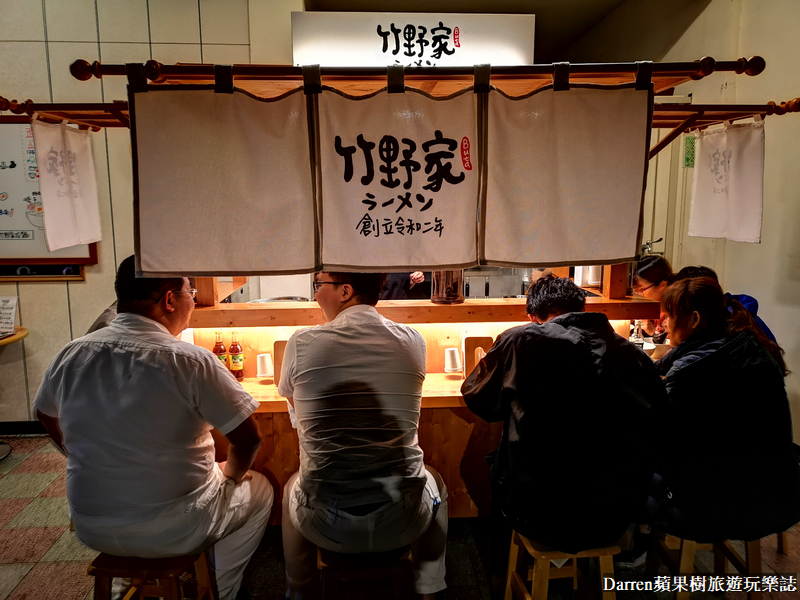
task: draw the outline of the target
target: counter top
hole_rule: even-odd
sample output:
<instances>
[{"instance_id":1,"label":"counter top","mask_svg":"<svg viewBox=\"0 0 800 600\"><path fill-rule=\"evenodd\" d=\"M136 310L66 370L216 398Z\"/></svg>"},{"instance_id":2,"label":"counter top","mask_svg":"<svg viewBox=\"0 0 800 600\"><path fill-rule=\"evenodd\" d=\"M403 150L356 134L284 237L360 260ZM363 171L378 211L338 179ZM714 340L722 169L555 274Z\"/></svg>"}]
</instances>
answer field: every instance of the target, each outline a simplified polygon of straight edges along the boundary
<instances>
[{"instance_id":1,"label":"counter top","mask_svg":"<svg viewBox=\"0 0 800 600\"><path fill-rule=\"evenodd\" d=\"M376 307L379 313L391 320L407 324L422 323L519 322L527 321L524 298L492 298L488 299L467 299L464 303L449 305L434 304L428 300L393 300L379 301ZM322 313L316 302L240 303L220 304L214 307L198 307L193 313L189 327L201 328L228 327L312 326L324 323ZM586 298L586 312L604 312L610 320L641 319L658 319L660 314L659 303L647 299L629 296L623 299L610 299L600 296Z\"/></svg>"},{"instance_id":2,"label":"counter top","mask_svg":"<svg viewBox=\"0 0 800 600\"><path fill-rule=\"evenodd\" d=\"M422 397L422 408L449 408L466 406L460 392L463 379L462 374L428 373L423 384ZM265 413L288 412L286 400L277 393L277 389L272 377L267 378L245 378L242 382L244 389L260 403L255 413Z\"/></svg>"}]
</instances>

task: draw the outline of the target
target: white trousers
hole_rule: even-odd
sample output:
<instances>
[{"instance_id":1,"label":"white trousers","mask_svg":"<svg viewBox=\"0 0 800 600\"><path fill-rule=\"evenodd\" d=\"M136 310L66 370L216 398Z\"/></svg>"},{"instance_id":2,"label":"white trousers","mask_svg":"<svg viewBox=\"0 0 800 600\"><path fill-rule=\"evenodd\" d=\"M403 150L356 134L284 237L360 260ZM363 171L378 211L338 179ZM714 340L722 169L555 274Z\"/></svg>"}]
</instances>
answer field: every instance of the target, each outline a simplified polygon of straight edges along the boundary
<instances>
[{"instance_id":1,"label":"white trousers","mask_svg":"<svg viewBox=\"0 0 800 600\"><path fill-rule=\"evenodd\" d=\"M85 544L93 549L115 555L154 558L189 554L202 551L212 546L211 558L216 578L220 600L233 600L240 588L244 571L263 535L274 500L273 488L267 479L258 472L248 471L253 477L236 486L232 480L225 477L217 465L219 484L216 492L201 502L185 503L174 507L152 521L119 527L86 527L78 517L74 520L77 537Z\"/></svg>"},{"instance_id":2,"label":"white trousers","mask_svg":"<svg viewBox=\"0 0 800 600\"><path fill-rule=\"evenodd\" d=\"M291 477L284 488L282 515L282 532L287 581L287 598L294 600L308 600L318 597L317 546L338 552L355 553L372 551L381 552L411 544L416 593L422 594L435 593L445 588L445 559L448 517L446 488L438 472L426 466L427 481L423 493L422 507L419 512L410 515L403 503L390 504L364 516L356 516L340 511L321 511L300 504L297 499L304 494L299 491L298 472Z\"/></svg>"}]
</instances>

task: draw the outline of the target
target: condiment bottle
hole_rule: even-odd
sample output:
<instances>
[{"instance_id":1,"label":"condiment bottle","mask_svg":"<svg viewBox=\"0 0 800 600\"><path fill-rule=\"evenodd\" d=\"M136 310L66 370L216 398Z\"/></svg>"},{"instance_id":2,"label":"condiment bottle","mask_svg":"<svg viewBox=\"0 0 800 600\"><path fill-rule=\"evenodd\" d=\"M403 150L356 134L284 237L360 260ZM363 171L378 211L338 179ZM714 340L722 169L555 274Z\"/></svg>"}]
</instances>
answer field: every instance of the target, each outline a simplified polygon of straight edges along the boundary
<instances>
[{"instance_id":1,"label":"condiment bottle","mask_svg":"<svg viewBox=\"0 0 800 600\"><path fill-rule=\"evenodd\" d=\"M222 331L215 331L215 345L212 351L222 363L224 365L227 367L227 352L225 347L222 341Z\"/></svg>"},{"instance_id":2,"label":"condiment bottle","mask_svg":"<svg viewBox=\"0 0 800 600\"><path fill-rule=\"evenodd\" d=\"M644 345L644 342L642 330L642 321L637 319L634 324L634 329L632 334L630 338L630 342L639 347L643 349Z\"/></svg>"},{"instance_id":3,"label":"condiment bottle","mask_svg":"<svg viewBox=\"0 0 800 600\"><path fill-rule=\"evenodd\" d=\"M243 372L243 364L244 360L242 347L239 343L239 331L233 331L231 344L229 348L229 369L236 378L236 379L241 381L244 377Z\"/></svg>"}]
</instances>

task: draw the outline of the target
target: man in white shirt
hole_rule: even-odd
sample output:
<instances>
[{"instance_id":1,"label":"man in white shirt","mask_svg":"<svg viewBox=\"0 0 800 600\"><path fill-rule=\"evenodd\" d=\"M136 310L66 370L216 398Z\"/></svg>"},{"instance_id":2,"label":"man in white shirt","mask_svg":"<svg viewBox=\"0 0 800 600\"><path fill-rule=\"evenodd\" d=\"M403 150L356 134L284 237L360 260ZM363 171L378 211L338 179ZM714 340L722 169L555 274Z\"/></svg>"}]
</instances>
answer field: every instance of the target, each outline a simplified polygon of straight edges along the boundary
<instances>
[{"instance_id":1,"label":"man in white shirt","mask_svg":"<svg viewBox=\"0 0 800 600\"><path fill-rule=\"evenodd\" d=\"M417 434L425 369L425 344L420 334L413 328L384 319L375 309L386 276L382 274L319 272L315 278L315 297L328 323L295 333L287 343L278 392L287 398L295 413L300 445L300 470L287 483L284 493L282 527L288 586L287 597L297 600L314 597L317 576L316 563L317 546L341 553L385 552L411 543L417 593L428 599L444 588L444 565L447 525L446 487L438 473L424 465Z\"/></svg>"},{"instance_id":2,"label":"man in white shirt","mask_svg":"<svg viewBox=\"0 0 800 600\"><path fill-rule=\"evenodd\" d=\"M188 326L196 295L187 278L136 278L133 255L120 264L115 283L119 314L109 326L72 341L58 354L49 367L33 404L37 415L56 444L67 454L67 496L76 534L88 546L110 554L152 558L187 554L213 547L212 558L221 600L236 598L246 566L264 532L273 501L273 488L264 476L249 470L261 443L260 432L252 414L258 405L210 351L178 340L176 336ZM227 462L216 464L211 428L216 427L230 442Z\"/></svg>"}]
</instances>

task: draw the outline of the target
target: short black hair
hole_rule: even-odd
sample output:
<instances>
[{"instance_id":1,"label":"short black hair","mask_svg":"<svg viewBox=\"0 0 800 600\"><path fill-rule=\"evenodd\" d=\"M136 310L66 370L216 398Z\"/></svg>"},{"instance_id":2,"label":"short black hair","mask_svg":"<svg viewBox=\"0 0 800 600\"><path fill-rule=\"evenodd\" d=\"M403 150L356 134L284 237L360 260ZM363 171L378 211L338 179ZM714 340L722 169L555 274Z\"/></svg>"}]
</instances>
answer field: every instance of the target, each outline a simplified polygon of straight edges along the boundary
<instances>
[{"instance_id":1,"label":"short black hair","mask_svg":"<svg viewBox=\"0 0 800 600\"><path fill-rule=\"evenodd\" d=\"M583 312L585 305L586 292L575 284L572 280L565 278L559 278L552 275L548 275L537 280L528 288L526 307L527 313L543 321L555 316L571 312Z\"/></svg>"},{"instance_id":2,"label":"short black hair","mask_svg":"<svg viewBox=\"0 0 800 600\"><path fill-rule=\"evenodd\" d=\"M651 284L658 285L663 281L666 281L668 285L674 281L674 275L669 261L659 255L647 255L639 261L636 268L635 277Z\"/></svg>"},{"instance_id":3,"label":"short black hair","mask_svg":"<svg viewBox=\"0 0 800 600\"><path fill-rule=\"evenodd\" d=\"M334 282L350 284L353 289L355 296L357 296L361 303L372 305L376 305L385 284L387 273L381 273L338 272L331 272L326 272Z\"/></svg>"},{"instance_id":4,"label":"short black hair","mask_svg":"<svg viewBox=\"0 0 800 600\"><path fill-rule=\"evenodd\" d=\"M167 291L182 288L183 284L183 278L162 278L136 277L135 258L132 254L123 260L118 267L114 286L117 298L117 312L129 312L141 314L146 313Z\"/></svg>"},{"instance_id":5,"label":"short black hair","mask_svg":"<svg viewBox=\"0 0 800 600\"><path fill-rule=\"evenodd\" d=\"M686 279L702 277L709 277L718 282L719 280L716 272L711 268L703 266L688 266L681 269L675 276L675 281Z\"/></svg>"}]
</instances>

